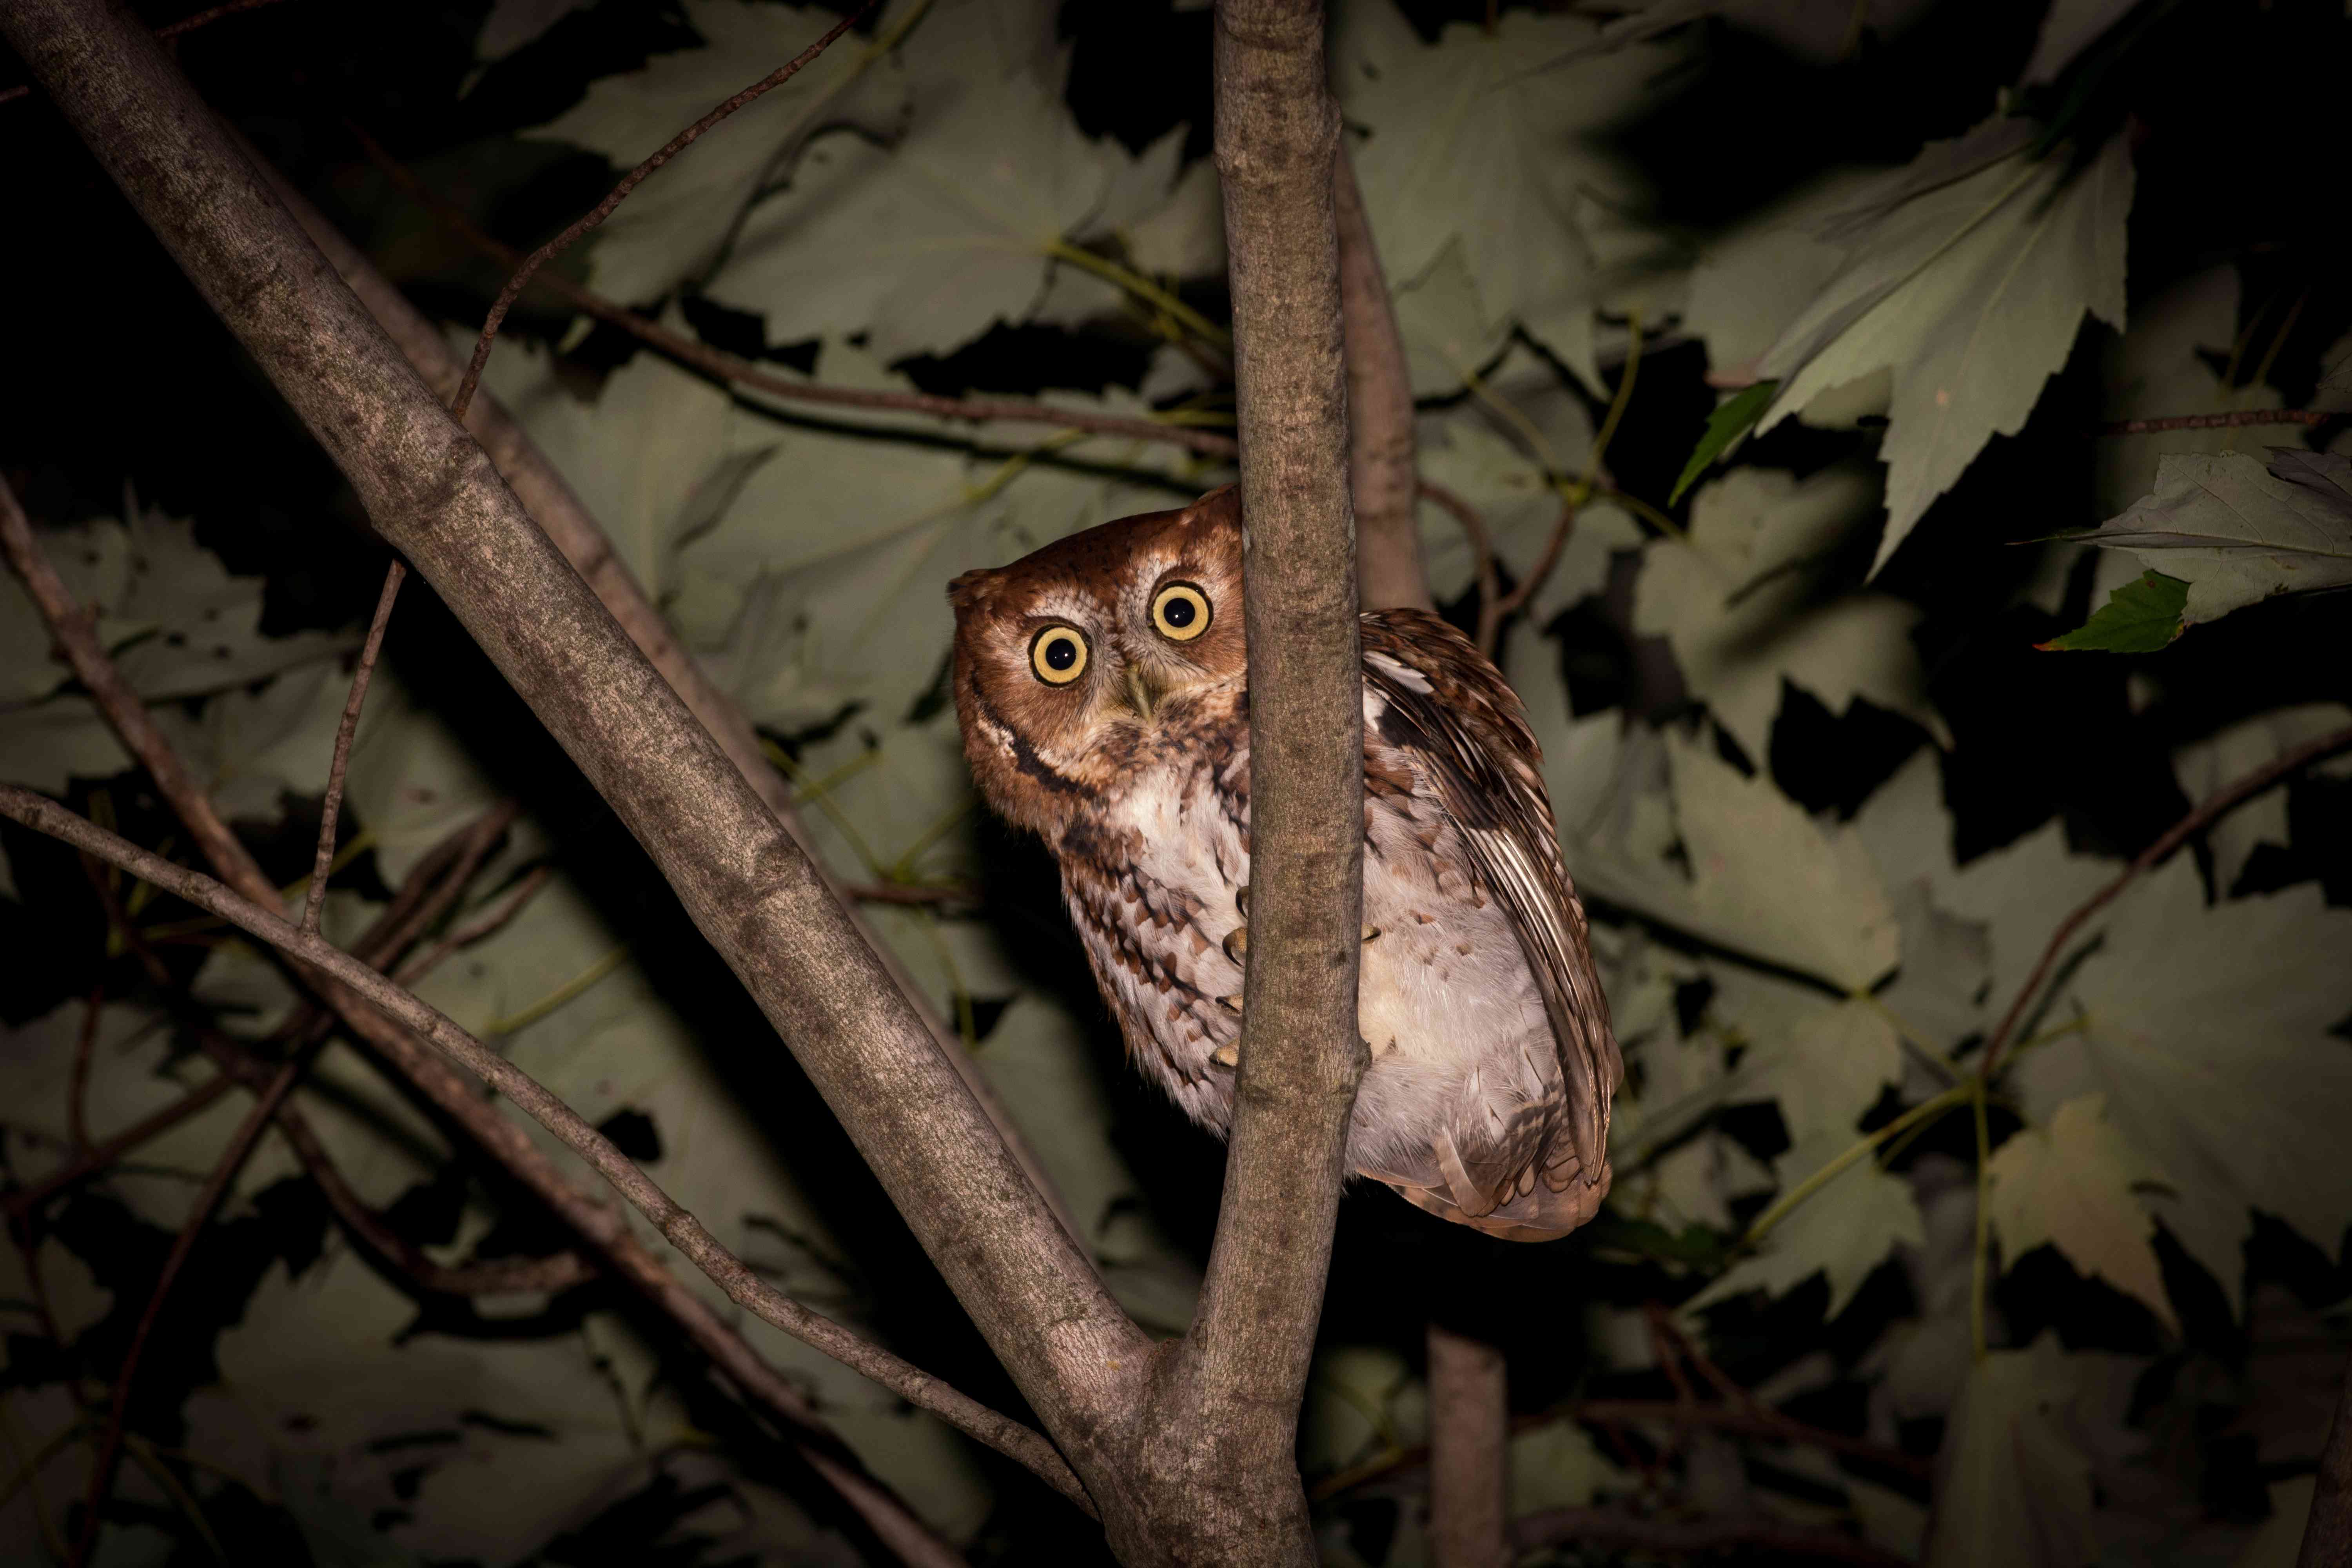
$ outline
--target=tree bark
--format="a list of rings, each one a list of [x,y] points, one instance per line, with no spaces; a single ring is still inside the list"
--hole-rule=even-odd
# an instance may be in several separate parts
[[[959,1037],[920,994],[892,951],[876,937],[814,848],[781,773],[769,763],[750,721],[678,641],[570,484],[497,399],[482,393],[473,399],[464,421],[523,507],[711,735],[776,819],[820,871],[900,991],[923,1019],[1032,1182],[1047,1199],[1083,1248],[1087,1236]],[[352,243],[240,138],[241,147],[304,231],[419,374],[445,403],[455,395],[467,370],[438,331]]]
[[[1130,1562],[1307,1565],[1317,1558],[1295,1457],[1297,1418],[1328,1271],[1348,1120],[1367,1054],[1356,1030],[1361,892],[1362,700],[1353,533],[1348,502],[1345,380],[1332,185],[1339,121],[1327,86],[1321,6],[1313,0],[1220,0],[1215,15],[1215,142],[1231,259],[1243,498],[1251,733],[1251,921],[1238,1082],[1223,1201],[1199,1310],[1190,1333],[1159,1361],[1135,1438],[1137,1464],[1148,1480],[1132,1510],[1104,1505],[1113,1547]]]
[[[1102,1431],[1129,1407],[1149,1343],[1119,1310],[809,861],[715,742],[522,510],[479,447],[460,428],[309,241],[143,28],[100,0],[23,0],[0,13],[0,26],[98,159],[352,484],[377,531],[412,561],[656,860],[699,928],[736,972],[798,1058],[1017,1384],[1093,1486],[1103,1470]]]
[[[1409,606],[1433,610],[1417,522],[1418,472],[1415,412],[1408,366],[1393,305],[1350,160],[1343,145],[1336,161],[1333,184],[1348,379],[1350,485],[1359,544],[1360,593],[1363,608]]]
[[[1512,1559],[1508,1525],[1507,1455],[1509,1434],[1505,1357],[1497,1348],[1433,1321],[1427,1331],[1427,1367],[1430,1415],[1430,1527],[1432,1560],[1437,1568],[1507,1568]]]
[[[2298,1555],[2296,1568],[2352,1568],[2352,1371],[2347,1371],[2319,1466],[2311,1506]]]

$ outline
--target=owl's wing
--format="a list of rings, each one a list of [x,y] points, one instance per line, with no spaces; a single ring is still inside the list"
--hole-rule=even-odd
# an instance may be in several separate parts
[[[1541,752],[1518,697],[1475,646],[1441,617],[1413,608],[1367,611],[1360,622],[1365,681],[1381,709],[1372,717],[1379,740],[1408,754],[1431,782],[1467,849],[1477,879],[1507,908],[1549,1016],[1568,1103],[1536,1107],[1507,1137],[1501,1180],[1521,1183],[1549,1145],[1561,1115],[1587,1184],[1603,1182],[1612,1098],[1623,1071],[1590,949],[1585,917],[1559,855],[1553,816],[1540,773]],[[1540,1173],[1555,1193],[1569,1184],[1564,1161],[1554,1156]]]

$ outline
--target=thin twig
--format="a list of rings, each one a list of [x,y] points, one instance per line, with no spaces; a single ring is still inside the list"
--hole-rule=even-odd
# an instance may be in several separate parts
[[[2053,931],[2034,967],[1988,1041],[1979,1075],[1990,1082],[2024,1014],[2071,938],[2090,917],[2117,896],[2127,884],[2156,866],[2231,807],[2307,765],[2352,746],[2352,725],[2316,737],[2290,750],[2216,792],[2147,847],[2126,868],[2069,914]]]
[[[77,1154],[87,1154],[93,1146],[87,1121],[87,1092],[91,1059],[103,1013],[104,990],[102,985],[93,985],[87,1005],[82,1027],[79,1033],[69,1075],[67,1109],[68,1129],[70,1145]]]
[[[281,3],[281,0],[231,0],[153,30],[157,39],[172,39],[202,27],[226,16]],[[27,96],[32,90],[32,84],[21,83],[0,90],[0,104]]]
[[[924,884],[891,882],[850,884],[844,890],[861,901],[908,906],[977,905],[983,900],[981,889],[967,883],[956,882]]]
[[[1461,527],[1472,548],[1481,605],[1495,602],[1498,594],[1496,559],[1490,537],[1479,512],[1454,490],[1423,479],[1419,485],[1419,494],[1449,513]]]
[[[601,1196],[567,1180],[541,1148],[506,1119],[431,1047],[324,976],[310,972],[300,976],[356,1036],[373,1047],[389,1076],[420,1095],[474,1138],[480,1149],[593,1247],[622,1278],[648,1298],[743,1395],[769,1413],[793,1449],[829,1477],[848,1476],[843,1499],[871,1526],[911,1552],[921,1535],[921,1561],[951,1561],[952,1551],[926,1532],[903,1502],[865,1475],[806,1397],[625,1226]],[[21,566],[37,604],[75,671],[132,755],[140,760],[214,868],[259,905],[278,903],[278,893],[246,847],[228,830],[97,641],[92,616],[79,615],[37,547],[12,493],[0,482],[0,549]],[[516,808],[509,803],[488,815],[509,822]],[[1079,1495],[1073,1501],[1091,1517],[1092,1502]],[[1046,1448],[1044,1460],[1058,1465],[1060,1458]]]
[[[532,868],[498,905],[479,918],[442,939],[432,948],[394,973],[394,983],[411,989],[451,953],[487,937],[511,921],[530,900],[552,879],[552,868],[544,865]]]
[[[1809,1528],[1767,1517],[1684,1520],[1638,1515],[1612,1507],[1551,1509],[1517,1520],[1512,1528],[1513,1540],[1521,1552],[1571,1543],[1581,1546],[1626,1548],[1677,1555],[1694,1555],[1743,1549],[1799,1561],[1864,1564],[1871,1568],[1910,1568],[1908,1560],[1882,1550],[1860,1537],[1834,1530]]]
[[[405,564],[395,559],[388,566],[378,603],[363,644],[333,745],[331,766],[322,805],[321,825],[300,929],[318,932],[335,850],[338,823],[352,742],[385,632],[388,618],[406,574]]]
[[[1497,598],[1482,590],[1476,644],[1490,660],[1496,657],[1502,622],[1523,607],[1554,569],[1573,528],[1579,509],[1574,501],[1563,500],[1560,515],[1542,554],[1511,592]]]
[[[557,272],[541,271],[531,280],[584,312],[621,329],[664,354],[717,379],[791,401],[923,415],[951,421],[1030,423],[1181,446],[1206,456],[1232,458],[1239,448],[1230,434],[1168,421],[1103,415],[1015,399],[959,398],[837,386],[792,379],[665,328]],[[479,230],[463,212],[427,188],[356,125],[349,127],[374,163],[397,184],[467,242],[509,267],[520,265],[521,253]]]
[[[300,1057],[284,1064],[241,1122],[196,1197],[148,1299],[116,1376],[106,1428],[98,1449],[86,1498],[85,1516],[68,1568],[85,1568],[94,1550],[102,1526],[103,1511],[121,1451],[128,1409],[140,1361],[171,1290],[204,1229],[260,1135],[301,1072]]]
[[[779,1291],[724,1247],[605,1138],[555,1095],[440,1013],[346,953],[212,879],[164,860],[28,790],[0,784],[0,815],[98,857],[212,913],[325,974],[417,1034],[509,1100],[582,1157],[738,1304],[1024,1466],[1091,1513],[1084,1488],[1044,1436],[987,1407]]]
[[[840,21],[803,52],[766,77],[730,97],[630,171],[598,205],[530,254],[513,270],[490,309],[449,411],[462,424],[504,319],[515,300],[541,267],[602,224],[641,182],[729,116],[794,76],[872,9],[880,0],[867,1]]]
[[[55,1194],[114,1164],[131,1152],[184,1122],[209,1107],[236,1085],[233,1079],[222,1075],[212,1079],[101,1142],[92,1145],[64,1165],[42,1177],[39,1181],[6,1194],[5,1210],[12,1219],[30,1215]]]
[[[2291,409],[2272,409],[2158,417],[2112,422],[2098,426],[2094,434],[2109,437],[2142,435],[2188,430],[2284,425],[2321,426],[2329,420],[2346,416],[2341,411]]]

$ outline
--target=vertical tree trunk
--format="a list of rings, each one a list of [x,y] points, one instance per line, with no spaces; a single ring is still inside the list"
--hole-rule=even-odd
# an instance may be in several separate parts
[[[1418,487],[1415,413],[1406,357],[1384,273],[1350,161],[1343,146],[1334,167],[1334,190],[1348,377],[1350,487],[1358,536],[1360,603],[1366,608],[1402,606],[1433,609],[1416,518]]]
[[[1430,1525],[1432,1562],[1439,1568],[1508,1568],[1507,1465],[1508,1428],[1505,1357],[1497,1348],[1433,1321],[1427,1331],[1428,1390],[1430,1411]]]

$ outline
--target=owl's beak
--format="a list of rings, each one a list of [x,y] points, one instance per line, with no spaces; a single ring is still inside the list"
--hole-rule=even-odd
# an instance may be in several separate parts
[[[1159,700],[1163,694],[1150,683],[1142,668],[1131,662],[1124,669],[1124,683],[1127,704],[1139,717],[1148,721],[1151,718]]]

